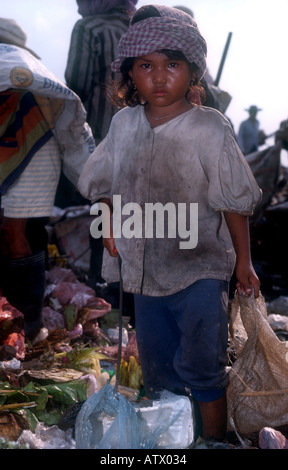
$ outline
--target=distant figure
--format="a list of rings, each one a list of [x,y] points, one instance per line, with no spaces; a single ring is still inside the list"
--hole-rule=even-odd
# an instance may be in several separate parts
[[[240,147],[244,155],[251,153],[258,150],[259,145],[262,145],[265,141],[265,135],[263,131],[259,130],[259,122],[256,118],[258,112],[263,110],[252,104],[249,109],[245,109],[249,114],[249,118],[241,122],[238,133],[237,140]]]

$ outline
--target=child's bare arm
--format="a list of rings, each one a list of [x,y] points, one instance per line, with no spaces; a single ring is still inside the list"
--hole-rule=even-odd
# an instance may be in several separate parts
[[[251,294],[251,288],[253,286],[255,298],[259,297],[260,286],[260,282],[252,264],[250,248],[250,241],[249,222],[248,217],[235,213],[225,212],[225,219],[230,232],[236,255],[236,269],[235,269],[237,281],[236,287],[239,293]]]

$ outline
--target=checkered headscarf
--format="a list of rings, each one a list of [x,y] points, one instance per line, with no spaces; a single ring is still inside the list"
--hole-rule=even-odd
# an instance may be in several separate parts
[[[130,57],[137,57],[150,54],[157,50],[166,49],[182,51],[190,63],[195,62],[199,68],[198,73],[198,81],[202,78],[206,69],[206,63],[207,47],[205,39],[201,36],[196,23],[192,17],[182,11],[172,8],[157,5],[157,9],[161,16],[159,17],[151,17],[131,25],[126,33],[121,38],[118,47],[118,59],[112,63],[112,72],[119,72],[123,60]]]

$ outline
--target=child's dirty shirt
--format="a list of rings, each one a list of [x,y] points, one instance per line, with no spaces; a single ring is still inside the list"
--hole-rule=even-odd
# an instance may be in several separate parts
[[[185,288],[199,279],[216,279],[229,281],[234,269],[235,255],[229,232],[222,212],[227,211],[250,216],[261,199],[261,192],[245,159],[235,141],[230,124],[219,112],[210,108],[196,107],[162,125],[152,128],[146,118],[143,105],[132,108],[124,108],[115,115],[108,134],[91,156],[85,166],[78,185],[81,194],[93,203],[102,198],[108,198],[113,202],[121,203],[121,238],[115,238],[116,247],[122,259],[122,271],[123,287],[126,292],[155,296],[172,294]],[[103,275],[107,282],[119,281],[117,258],[111,258],[105,249]],[[152,223],[146,211],[154,207],[154,233],[151,232]],[[190,240],[194,248],[180,247],[180,242]],[[161,212],[167,222],[161,234]],[[191,208],[198,211],[196,220]],[[192,223],[197,234],[192,236]],[[185,203],[186,211],[183,216],[182,210]],[[119,234],[119,216],[117,230]],[[155,226],[160,230],[157,234]]]

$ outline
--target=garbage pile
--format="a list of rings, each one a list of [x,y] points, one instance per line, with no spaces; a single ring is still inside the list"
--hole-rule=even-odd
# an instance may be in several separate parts
[[[129,318],[123,317],[123,327],[119,389],[123,402],[117,400],[111,390],[115,384],[115,373],[119,349],[117,342],[118,311],[103,299],[95,297],[94,291],[79,281],[71,269],[54,266],[47,273],[47,286],[43,316],[45,328],[40,339],[34,344],[26,343],[21,328],[21,314],[2,297],[0,304],[0,320],[2,327],[0,352],[0,448],[77,449],[75,432],[81,442],[87,442],[87,425],[91,411],[96,413],[101,394],[106,394],[106,402],[116,400],[126,420],[128,415],[138,433],[132,433],[134,439],[143,436],[141,447],[158,446],[160,434],[168,439],[169,448],[186,448],[193,440],[193,429],[192,414],[189,401],[180,403],[185,397],[170,396],[160,403],[150,403],[150,425],[157,423],[157,434],[149,433],[149,441],[143,430],[143,417],[149,409],[144,389],[134,330],[129,326]],[[268,425],[257,432],[247,436],[235,435],[231,444],[219,448],[287,448],[288,429],[274,429]],[[281,296],[267,304],[267,321],[277,337],[286,344],[288,337],[288,297]],[[107,436],[115,445],[115,432],[118,438],[115,416],[108,417],[107,409],[104,421],[111,434],[99,437],[99,442],[107,448]],[[210,448],[209,444],[200,440],[193,447],[201,449]],[[175,414],[178,405],[179,413],[172,418],[181,421],[181,427],[171,421],[171,408]],[[143,414],[140,423],[136,421],[136,409]],[[166,429],[160,431],[161,422],[166,424]],[[121,437],[132,434],[121,432]],[[176,430],[183,429],[179,436]],[[171,399],[173,408],[168,407]],[[80,423],[76,429],[77,417]]]
[[[47,273],[47,286],[43,314],[44,326],[38,339],[32,344],[25,342],[22,329],[16,326],[21,313],[8,304],[6,298],[1,299],[0,321],[9,319],[8,327],[2,329],[8,332],[9,345],[3,341],[0,368],[0,448],[61,449],[90,448],[173,448],[186,448],[193,440],[193,427],[191,405],[188,397],[179,397],[167,391],[159,400],[151,401],[144,397],[143,382],[136,341],[135,332],[129,325],[129,318],[122,317],[122,344],[119,350],[119,312],[103,299],[96,297],[94,291],[79,281],[71,269],[54,266]],[[118,387],[116,391],[115,382],[119,351],[121,355]],[[10,341],[13,324],[17,330],[17,340]],[[128,428],[125,433],[125,422]]]
[[[31,447],[31,432],[35,434],[35,443],[44,434],[44,426],[57,427],[69,407],[85,402],[90,395],[104,387],[107,382],[114,384],[118,349],[117,339],[119,335],[119,311],[111,308],[110,304],[103,299],[96,297],[94,290],[82,283],[71,269],[55,265],[46,272],[47,283],[43,313],[44,327],[32,344],[25,340],[23,329],[23,314],[9,304],[5,297],[0,297],[0,329],[1,333],[0,354],[0,438],[5,441],[17,441],[22,435],[19,445],[23,445],[24,436],[30,433],[29,442]],[[119,390],[126,398],[135,400],[143,387],[141,368],[139,362],[135,333],[129,325],[129,318],[123,317]],[[74,443],[70,440],[72,448]]]
[[[95,291],[86,285],[85,278],[89,261],[88,227],[92,221],[86,207],[57,212],[47,229],[50,234],[48,249],[49,257],[49,267],[46,273],[46,289],[43,313],[44,327],[32,344],[26,340],[23,331],[23,315],[0,296],[0,448],[77,449],[76,437],[83,439],[83,432],[89,432],[89,426],[85,428],[92,404],[98,413],[96,399],[105,394],[106,405],[114,404],[116,376],[119,352],[119,310],[106,300],[96,296]],[[187,397],[164,396],[160,403],[150,402],[146,397],[138,354],[135,331],[128,316],[122,316],[122,336],[117,407],[117,412],[98,414],[101,424],[101,429],[110,434],[110,441],[122,445],[131,445],[127,441],[121,444],[117,432],[120,417],[127,419],[127,412],[134,427],[133,437],[142,436],[138,444],[144,448],[188,448],[236,448],[287,448],[288,424],[276,429],[268,422],[260,429],[248,436],[231,431],[229,444],[217,445],[199,440],[193,444],[193,411]],[[282,199],[278,205],[274,195],[273,204],[264,210],[264,218],[252,228],[252,244],[254,259],[263,279],[262,287],[267,307],[267,321],[280,342],[285,344],[288,339],[288,294],[286,278],[287,264],[285,257],[275,256],[276,251],[272,252],[271,259],[266,255],[270,249],[277,250],[277,254],[286,247],[286,224],[281,225],[281,234],[274,229],[282,218],[283,209],[276,210],[286,204],[287,198],[287,186],[282,185]],[[106,436],[98,434],[98,443],[90,445],[108,446]],[[271,233],[280,243],[271,243]],[[232,357],[232,365],[237,362],[237,357]],[[147,436],[147,425],[149,429],[149,440]]]

